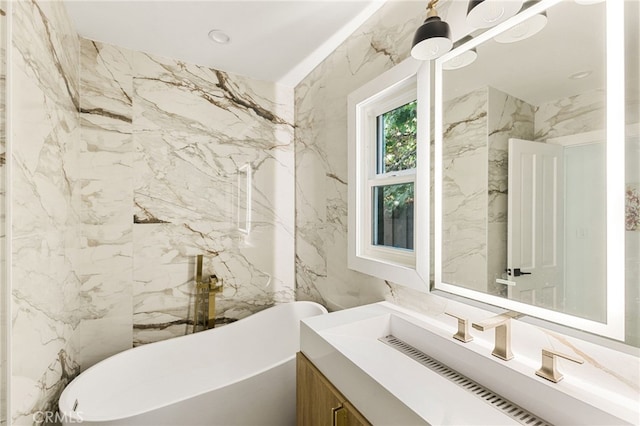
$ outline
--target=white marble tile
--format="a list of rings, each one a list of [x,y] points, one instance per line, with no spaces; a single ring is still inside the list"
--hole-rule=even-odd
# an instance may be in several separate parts
[[[487,120],[489,101],[487,88],[481,88],[461,97],[446,101],[443,110],[443,147],[443,219],[442,276],[444,282],[455,284],[481,291],[487,291],[487,254],[488,174],[488,157]]]
[[[134,211],[137,223],[134,227],[134,341],[139,344],[189,332],[193,319],[193,263],[196,255],[203,253],[208,260],[211,270],[225,281],[225,291],[218,297],[217,310],[220,321],[237,319],[276,303],[291,301],[294,296],[294,207],[293,202],[294,180],[292,90],[164,58],[135,53],[133,109],[134,145]],[[252,169],[250,234],[238,230],[238,170],[246,165]]]
[[[74,336],[74,344],[77,348],[79,365],[84,369],[109,356],[132,346],[132,273],[133,269],[132,240],[132,152],[133,147],[131,117],[132,103],[132,55],[130,51],[80,38],[81,138],[77,148],[76,162],[72,175],[74,182],[75,208],[80,223],[78,227],[81,235],[74,261],[74,270],[82,284],[78,294],[87,311]]]
[[[119,130],[126,135],[131,133],[133,83],[132,69],[133,63],[133,52],[129,50],[102,43],[80,38],[81,54],[81,110],[84,122],[83,127],[92,128],[89,123],[106,130]],[[127,151],[114,149],[106,140],[99,150],[113,150],[117,152],[125,152]]]
[[[116,315],[111,311],[109,316],[104,316],[91,319],[85,319],[80,323],[75,331],[74,338],[74,343],[77,353],[77,363],[81,366],[83,371],[110,356],[119,353],[132,347],[133,337],[131,307],[125,303],[123,307],[121,315]]]
[[[551,101],[538,106],[535,115],[535,140],[543,141],[549,138],[576,134],[596,130],[606,129],[606,93],[604,89],[596,89],[574,96]]]
[[[296,298],[301,299],[312,299],[338,308],[381,299],[388,289],[384,281],[348,270],[346,261],[347,209],[347,124],[346,120],[347,94],[408,57],[412,34],[424,18],[424,8],[414,2],[389,2],[333,52],[296,87]]]
[[[43,4],[26,1],[13,3],[13,38],[12,55],[13,95],[12,114],[14,147],[10,160],[14,170],[12,178],[14,187],[12,233],[12,359],[12,424],[32,423],[30,414],[37,410],[55,409],[57,398],[63,387],[78,371],[72,337],[75,328],[87,312],[78,300],[81,283],[73,271],[73,257],[78,241],[77,217],[74,212],[73,182],[69,178],[73,168],[74,150],[79,140],[78,104],[79,100],[78,68],[79,48],[75,33],[71,28],[62,3],[54,2]]]

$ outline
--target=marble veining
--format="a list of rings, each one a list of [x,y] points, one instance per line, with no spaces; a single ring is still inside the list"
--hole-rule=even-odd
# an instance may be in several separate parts
[[[443,215],[443,238],[445,242],[442,248],[442,278],[444,282],[460,285],[481,291],[487,291],[487,261],[488,159],[488,142],[487,138],[489,105],[488,88],[484,87],[444,103],[443,110]]]
[[[106,253],[117,252],[122,281],[107,286],[122,297],[120,305],[131,307],[133,318],[113,314],[113,326],[124,327],[128,324],[134,333],[119,333],[124,344],[127,335],[135,346],[191,332],[193,323],[194,263],[196,254],[205,254],[205,274],[215,274],[224,281],[225,290],[217,302],[217,322],[222,324],[244,317],[274,304],[293,300],[293,204],[286,187],[293,191],[293,124],[292,91],[270,83],[255,81],[215,70],[88,40],[81,40],[82,51],[83,137],[89,164],[99,162],[105,166],[105,172],[117,170],[117,182],[108,182],[98,175],[87,186],[87,202],[93,206],[109,205],[102,221],[102,229],[111,228],[109,236],[118,240],[92,239],[94,249]],[[240,190],[238,186],[239,169],[247,164],[252,170],[251,233],[240,232],[238,218]]]
[[[576,134],[606,128],[606,91],[602,89],[595,89],[573,96],[550,101],[537,106],[535,113],[535,140],[543,141],[549,138]]]
[[[13,197],[11,201],[14,219],[12,223],[12,337],[11,346],[13,363],[11,397],[13,403],[10,424],[32,424],[32,414],[40,410],[52,409],[62,388],[78,373],[77,348],[73,341],[77,326],[84,317],[91,316],[92,307],[82,303],[80,297],[82,282],[74,270],[74,258],[79,246],[79,219],[75,211],[76,198],[73,179],[76,147],[79,143],[79,48],[76,35],[71,26],[62,2],[13,2],[13,36],[11,69],[13,80],[12,128],[13,150],[6,160],[12,162]]]
[[[30,423],[36,412],[53,408],[60,390],[79,370],[135,344],[151,342],[189,332],[192,320],[194,261],[196,254],[205,253],[207,273],[216,273],[226,285],[218,301],[218,323],[233,321],[277,303],[294,300],[294,214],[293,89],[78,38],[60,2],[15,2],[14,15],[14,151],[11,156],[15,184],[13,236],[13,378],[13,424]],[[237,170],[248,165],[252,170],[251,233],[238,230],[239,191]],[[26,355],[38,352],[37,359]]]
[[[80,39],[80,113],[81,135],[73,177],[77,197],[75,206],[80,222],[81,237],[74,269],[82,284],[80,295],[85,303],[92,307],[90,317],[84,319],[78,326],[75,341],[80,349],[78,362],[85,369],[108,356],[132,347],[132,290],[131,279],[133,268],[131,208],[133,171],[131,113],[133,84],[131,70],[132,54],[109,46]],[[98,343],[96,335],[103,335]]]
[[[293,112],[288,90],[269,83],[254,81],[214,70],[135,52],[133,105],[134,169],[134,344],[145,343],[185,333],[192,322],[194,261],[197,254],[205,254],[205,274],[215,274],[223,280],[225,289],[217,301],[218,322],[223,323],[244,317],[274,304],[293,300],[293,201],[288,198],[286,181],[293,183]],[[238,170],[247,163],[251,166],[253,175],[251,233],[247,235],[238,229]]]
[[[296,299],[313,300],[325,304],[332,310],[380,300],[389,290],[384,281],[347,269],[347,187],[348,183],[346,97],[351,92],[407,57],[414,32],[424,19],[424,7],[412,2],[390,2],[385,5],[333,52],[295,88],[296,128],[295,132],[296,264]]]

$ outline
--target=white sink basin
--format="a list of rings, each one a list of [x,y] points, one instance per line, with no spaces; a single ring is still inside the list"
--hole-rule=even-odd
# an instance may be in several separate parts
[[[391,334],[451,368],[552,424],[626,424],[624,407],[620,408],[623,416],[615,416],[566,394],[559,386],[537,377],[534,372],[537,367],[531,362],[518,361],[517,357],[507,363],[490,355],[492,349],[493,333],[485,340],[476,338],[473,342],[465,344],[452,339],[452,330],[429,318],[397,307],[387,302],[382,302],[303,320],[301,331],[301,350],[374,425],[451,424],[483,424],[492,425],[519,424],[516,420],[500,411],[480,398],[377,339]],[[628,418],[634,418],[630,409]]]

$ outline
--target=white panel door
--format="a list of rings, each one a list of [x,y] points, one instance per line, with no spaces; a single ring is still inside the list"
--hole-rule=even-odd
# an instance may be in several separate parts
[[[561,309],[563,297],[563,238],[564,232],[563,181],[563,150],[562,146],[516,139],[509,139],[508,187],[508,257],[507,261],[509,278],[515,285],[509,286],[508,298],[552,309]]]

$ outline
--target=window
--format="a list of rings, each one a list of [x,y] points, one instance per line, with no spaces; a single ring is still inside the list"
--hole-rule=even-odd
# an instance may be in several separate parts
[[[413,219],[414,215],[414,186],[416,162],[417,122],[417,102],[414,100],[376,117],[376,174],[373,180],[372,209],[373,220],[372,244],[376,246],[384,246],[409,250],[413,251],[414,233]],[[401,183],[396,177],[400,177]]]
[[[420,69],[421,63],[410,58],[351,94],[349,100],[349,268],[401,284],[417,287],[424,291],[428,283],[428,236],[429,218],[428,211],[429,189],[428,180],[429,162],[428,141],[423,142],[428,149],[420,149],[420,142],[426,139],[428,120],[420,120],[426,114],[421,108],[421,101],[428,100],[428,90],[419,90],[419,86],[428,88],[428,65]]]

